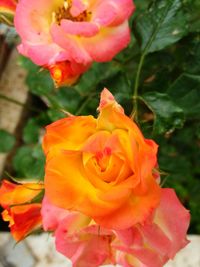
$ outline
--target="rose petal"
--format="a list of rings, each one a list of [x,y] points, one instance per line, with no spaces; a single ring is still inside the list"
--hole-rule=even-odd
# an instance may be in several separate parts
[[[118,15],[116,8],[116,5],[113,5],[112,1],[111,3],[107,1],[103,1],[96,7],[96,9],[92,8],[94,9],[92,13],[92,21],[102,26],[106,26],[110,24],[115,20]]]
[[[88,6],[86,1],[83,2],[82,0],[72,0],[72,7],[70,8],[70,12],[72,16],[76,17],[82,13],[82,12],[86,10],[87,6]]]
[[[120,204],[115,202],[106,202],[98,198],[99,189],[94,187],[88,180],[86,176],[85,177],[85,172],[82,166],[82,156],[80,152],[73,152],[68,151],[58,154],[54,158],[50,159],[48,163],[48,167],[46,170],[45,180],[45,184],[46,192],[47,196],[51,202],[59,207],[71,210],[71,209],[79,211],[89,216],[102,215],[107,214],[111,211],[116,209]],[[66,188],[68,189],[68,193],[66,195]],[[56,179],[56,185],[54,182]]]
[[[34,183],[24,184],[18,185],[10,182],[6,180],[3,180],[0,189],[0,205],[4,207],[8,207],[8,206],[26,203],[33,199],[35,197],[40,193],[43,188],[43,185],[38,183]]]
[[[168,252],[168,257],[173,258],[177,252],[179,250],[185,246],[188,242],[186,239],[186,234],[189,224],[190,220],[190,216],[189,211],[185,209],[177,197],[174,190],[173,189],[165,188],[167,189],[162,189],[162,193],[161,202],[159,207],[156,211],[154,221],[171,241],[171,248]]]
[[[100,24],[105,26],[109,25],[112,26],[116,26],[124,22],[131,15],[135,8],[135,7],[132,0],[114,0],[116,1],[110,0],[105,0],[101,1],[97,1],[96,5],[92,8],[92,13],[94,14],[93,19],[96,22],[100,23]]]
[[[86,37],[91,37],[95,35],[99,32],[99,28],[95,23],[87,22],[74,22],[69,20],[63,19],[61,22],[61,27],[63,30],[65,34],[67,34],[78,35]]]
[[[16,241],[19,241],[25,238],[28,234],[37,229],[41,226],[41,213],[40,215],[41,208],[41,204],[27,204],[29,205],[18,206],[12,207],[10,210],[10,216],[12,224],[10,228],[11,230],[12,235]],[[5,221],[5,216],[4,219]]]
[[[16,9],[16,1],[14,0],[0,0],[0,12],[7,12],[14,13],[15,9]]]
[[[74,150],[80,149],[80,147],[84,144],[88,137],[94,133],[96,128],[96,121],[92,116],[78,117],[73,116],[75,117],[70,117],[62,119],[59,120],[46,127],[47,132],[44,138],[43,143],[43,147],[45,154],[49,153],[48,157],[56,155],[57,151],[64,150],[64,149],[71,150],[76,149]],[[81,135],[80,132],[80,128],[81,130]]]
[[[35,64],[43,66],[44,65],[49,65],[54,64],[58,61],[61,61],[70,60],[71,57],[70,56],[68,52],[69,51],[65,51],[55,44],[51,43],[52,44],[33,45],[25,43],[23,43],[18,46],[18,51],[25,56],[26,56],[32,59],[32,60]],[[38,50],[40,50],[40,54],[39,55]]]
[[[90,55],[85,49],[81,42],[79,41],[79,37],[70,35],[71,34],[66,34],[63,30],[59,25],[53,24],[50,29],[52,38],[54,42],[60,46],[63,49],[67,51],[68,51],[71,56],[72,59],[81,64],[87,64],[92,62],[92,59]]]
[[[56,230],[61,220],[62,220],[67,216],[69,215],[69,211],[60,208],[50,203],[46,196],[43,198],[42,205],[41,213],[42,217],[42,221],[43,227],[45,231],[49,231]]]
[[[119,250],[117,262],[126,266],[162,267],[169,259],[172,259],[177,252],[189,242],[186,239],[186,233],[188,228],[190,216],[187,210],[182,205],[178,199],[173,189],[162,189],[161,199],[160,204],[146,221],[145,223],[136,225],[131,228],[120,231],[116,231],[117,237],[112,245],[115,249]]]
[[[82,38],[81,42],[82,46],[94,61],[100,62],[104,62],[109,61],[118,53],[127,46],[130,41],[130,32],[129,28],[128,23],[126,20],[124,23],[119,26],[115,27],[106,28],[101,28],[99,34],[95,36],[88,39],[89,38]]]
[[[100,236],[98,227],[92,227],[92,231],[90,231],[91,226],[86,228],[81,231],[75,231],[74,233],[68,234],[67,218],[60,223],[58,228],[55,233],[56,239],[56,247],[59,252],[63,254],[67,257],[71,259],[74,267],[88,266],[89,267],[99,267],[99,265],[103,264],[108,257],[109,259],[111,254],[109,245],[110,243],[110,238],[108,234],[104,236],[101,232]],[[70,223],[76,223],[76,217],[74,222]]]
[[[147,182],[148,190],[145,195],[132,195],[127,194],[128,198],[121,206],[120,208],[116,209],[116,211],[108,213],[110,215],[98,216],[94,216],[94,220],[99,224],[107,228],[117,229],[118,230],[128,228],[135,224],[140,222],[144,222],[151,214],[154,208],[159,204],[160,198],[160,189],[155,180],[154,177],[149,177],[146,182]],[[112,189],[110,194],[112,197]],[[120,190],[120,184],[119,187]]]

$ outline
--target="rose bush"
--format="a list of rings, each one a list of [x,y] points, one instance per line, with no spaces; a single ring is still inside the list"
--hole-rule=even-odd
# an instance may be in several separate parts
[[[160,188],[158,184],[157,178],[154,174],[155,167],[157,164],[157,145],[151,140],[145,139],[136,124],[124,114],[122,107],[117,103],[111,93],[105,88],[102,93],[99,108],[100,113],[97,119],[92,116],[75,116],[62,119],[48,126],[47,131],[44,137],[43,146],[46,155],[45,186],[46,194],[49,200],[55,205],[64,209],[69,210],[78,211],[95,220],[95,222],[106,228],[123,229],[145,220],[159,203],[160,199]]]
[[[41,208],[41,203],[37,202],[34,203],[34,199],[41,193],[43,189],[43,185],[41,184],[30,183],[26,184],[15,184],[5,180],[4,179],[0,188],[0,204],[3,208],[2,216],[4,221],[8,221],[11,233],[16,241],[19,241],[26,237],[29,233],[41,226],[41,216],[40,212]]]

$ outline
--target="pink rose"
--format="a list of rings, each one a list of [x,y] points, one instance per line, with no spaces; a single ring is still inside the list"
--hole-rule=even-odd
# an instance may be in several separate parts
[[[72,212],[57,207],[51,204],[45,196],[42,206],[42,210],[43,226],[45,230],[53,230],[55,234],[57,250],[71,260],[74,267],[97,267],[102,264],[120,264],[124,267],[163,267],[166,262],[174,257],[176,253],[188,243],[186,239],[186,233],[188,228],[190,217],[189,213],[182,205],[178,199],[173,189],[162,189],[160,204],[143,224],[139,223],[131,227],[124,230],[117,230],[103,228],[88,217],[78,212]]]
[[[20,0],[17,6],[15,18],[15,26],[17,31],[21,38],[22,42],[18,48],[20,53],[30,58],[35,63],[39,65],[45,65],[49,66],[58,62],[75,62],[84,66],[88,66],[92,61],[103,62],[111,60],[115,55],[128,45],[130,38],[128,20],[134,9],[133,0],[96,0],[92,1],[86,0],[65,0],[61,1],[55,0]]]

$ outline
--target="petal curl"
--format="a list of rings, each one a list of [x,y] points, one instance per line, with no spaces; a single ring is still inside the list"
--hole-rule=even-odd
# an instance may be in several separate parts
[[[96,121],[92,116],[78,117],[73,116],[71,117],[65,118],[57,121],[46,127],[47,132],[44,138],[43,143],[43,149],[46,155],[47,154],[49,153],[49,157],[56,155],[57,151],[64,150],[79,150],[83,145],[89,136],[93,134],[96,130]]]
[[[96,3],[92,8],[93,17],[93,21],[98,22],[102,25],[107,26],[107,25],[112,26],[116,26],[122,23],[126,20],[127,20],[134,10],[135,8],[134,4],[132,0],[104,0],[102,1],[96,1]]]
[[[18,48],[19,53],[27,57],[31,58],[31,59],[35,64],[43,66],[48,65],[54,64],[58,61],[61,61],[70,60],[70,56],[68,51],[61,49],[57,44],[51,43],[40,44],[34,45],[36,44],[31,44],[25,41],[26,42],[21,43],[17,48]],[[40,53],[39,55],[38,51],[39,49]]]
[[[79,37],[73,35],[67,34],[64,31],[59,25],[53,24],[50,29],[52,38],[54,42],[58,45],[63,49],[67,51],[68,51],[71,56],[71,59],[81,64],[88,64],[92,62],[92,58],[90,54],[87,52],[82,44],[82,42],[80,42]]]

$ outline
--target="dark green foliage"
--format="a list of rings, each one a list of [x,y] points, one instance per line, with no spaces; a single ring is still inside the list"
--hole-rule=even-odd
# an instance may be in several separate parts
[[[190,120],[195,118],[198,119],[200,114],[200,101],[196,101],[200,98],[200,76],[196,75],[182,74],[169,88],[167,91],[168,93],[184,111],[184,112]]]
[[[143,95],[143,98],[149,109],[151,109],[154,114],[154,126],[153,124],[154,129],[153,130],[155,134],[160,134],[164,133],[168,131],[172,131],[176,128],[180,128],[183,126],[184,122],[184,115],[183,111],[180,107],[175,104],[174,98],[170,98],[169,95],[161,93],[155,92],[148,92]]]
[[[154,52],[162,49],[176,42],[186,34],[188,30],[187,22],[185,18],[185,15],[183,11],[182,4],[181,0],[161,0],[159,1],[153,1],[147,10],[141,13],[136,20],[136,27],[137,33],[140,37],[141,49],[147,53]]]
[[[39,180],[43,180],[44,176],[44,168],[45,158],[42,150],[41,145],[36,145],[32,146],[23,146],[19,148],[13,160],[13,166],[16,171],[18,175],[17,176],[22,178],[24,181],[24,178],[31,179],[31,180],[35,179],[39,181]]]
[[[15,137],[13,135],[2,129],[0,129],[0,153],[9,152],[13,147],[15,143]]]

